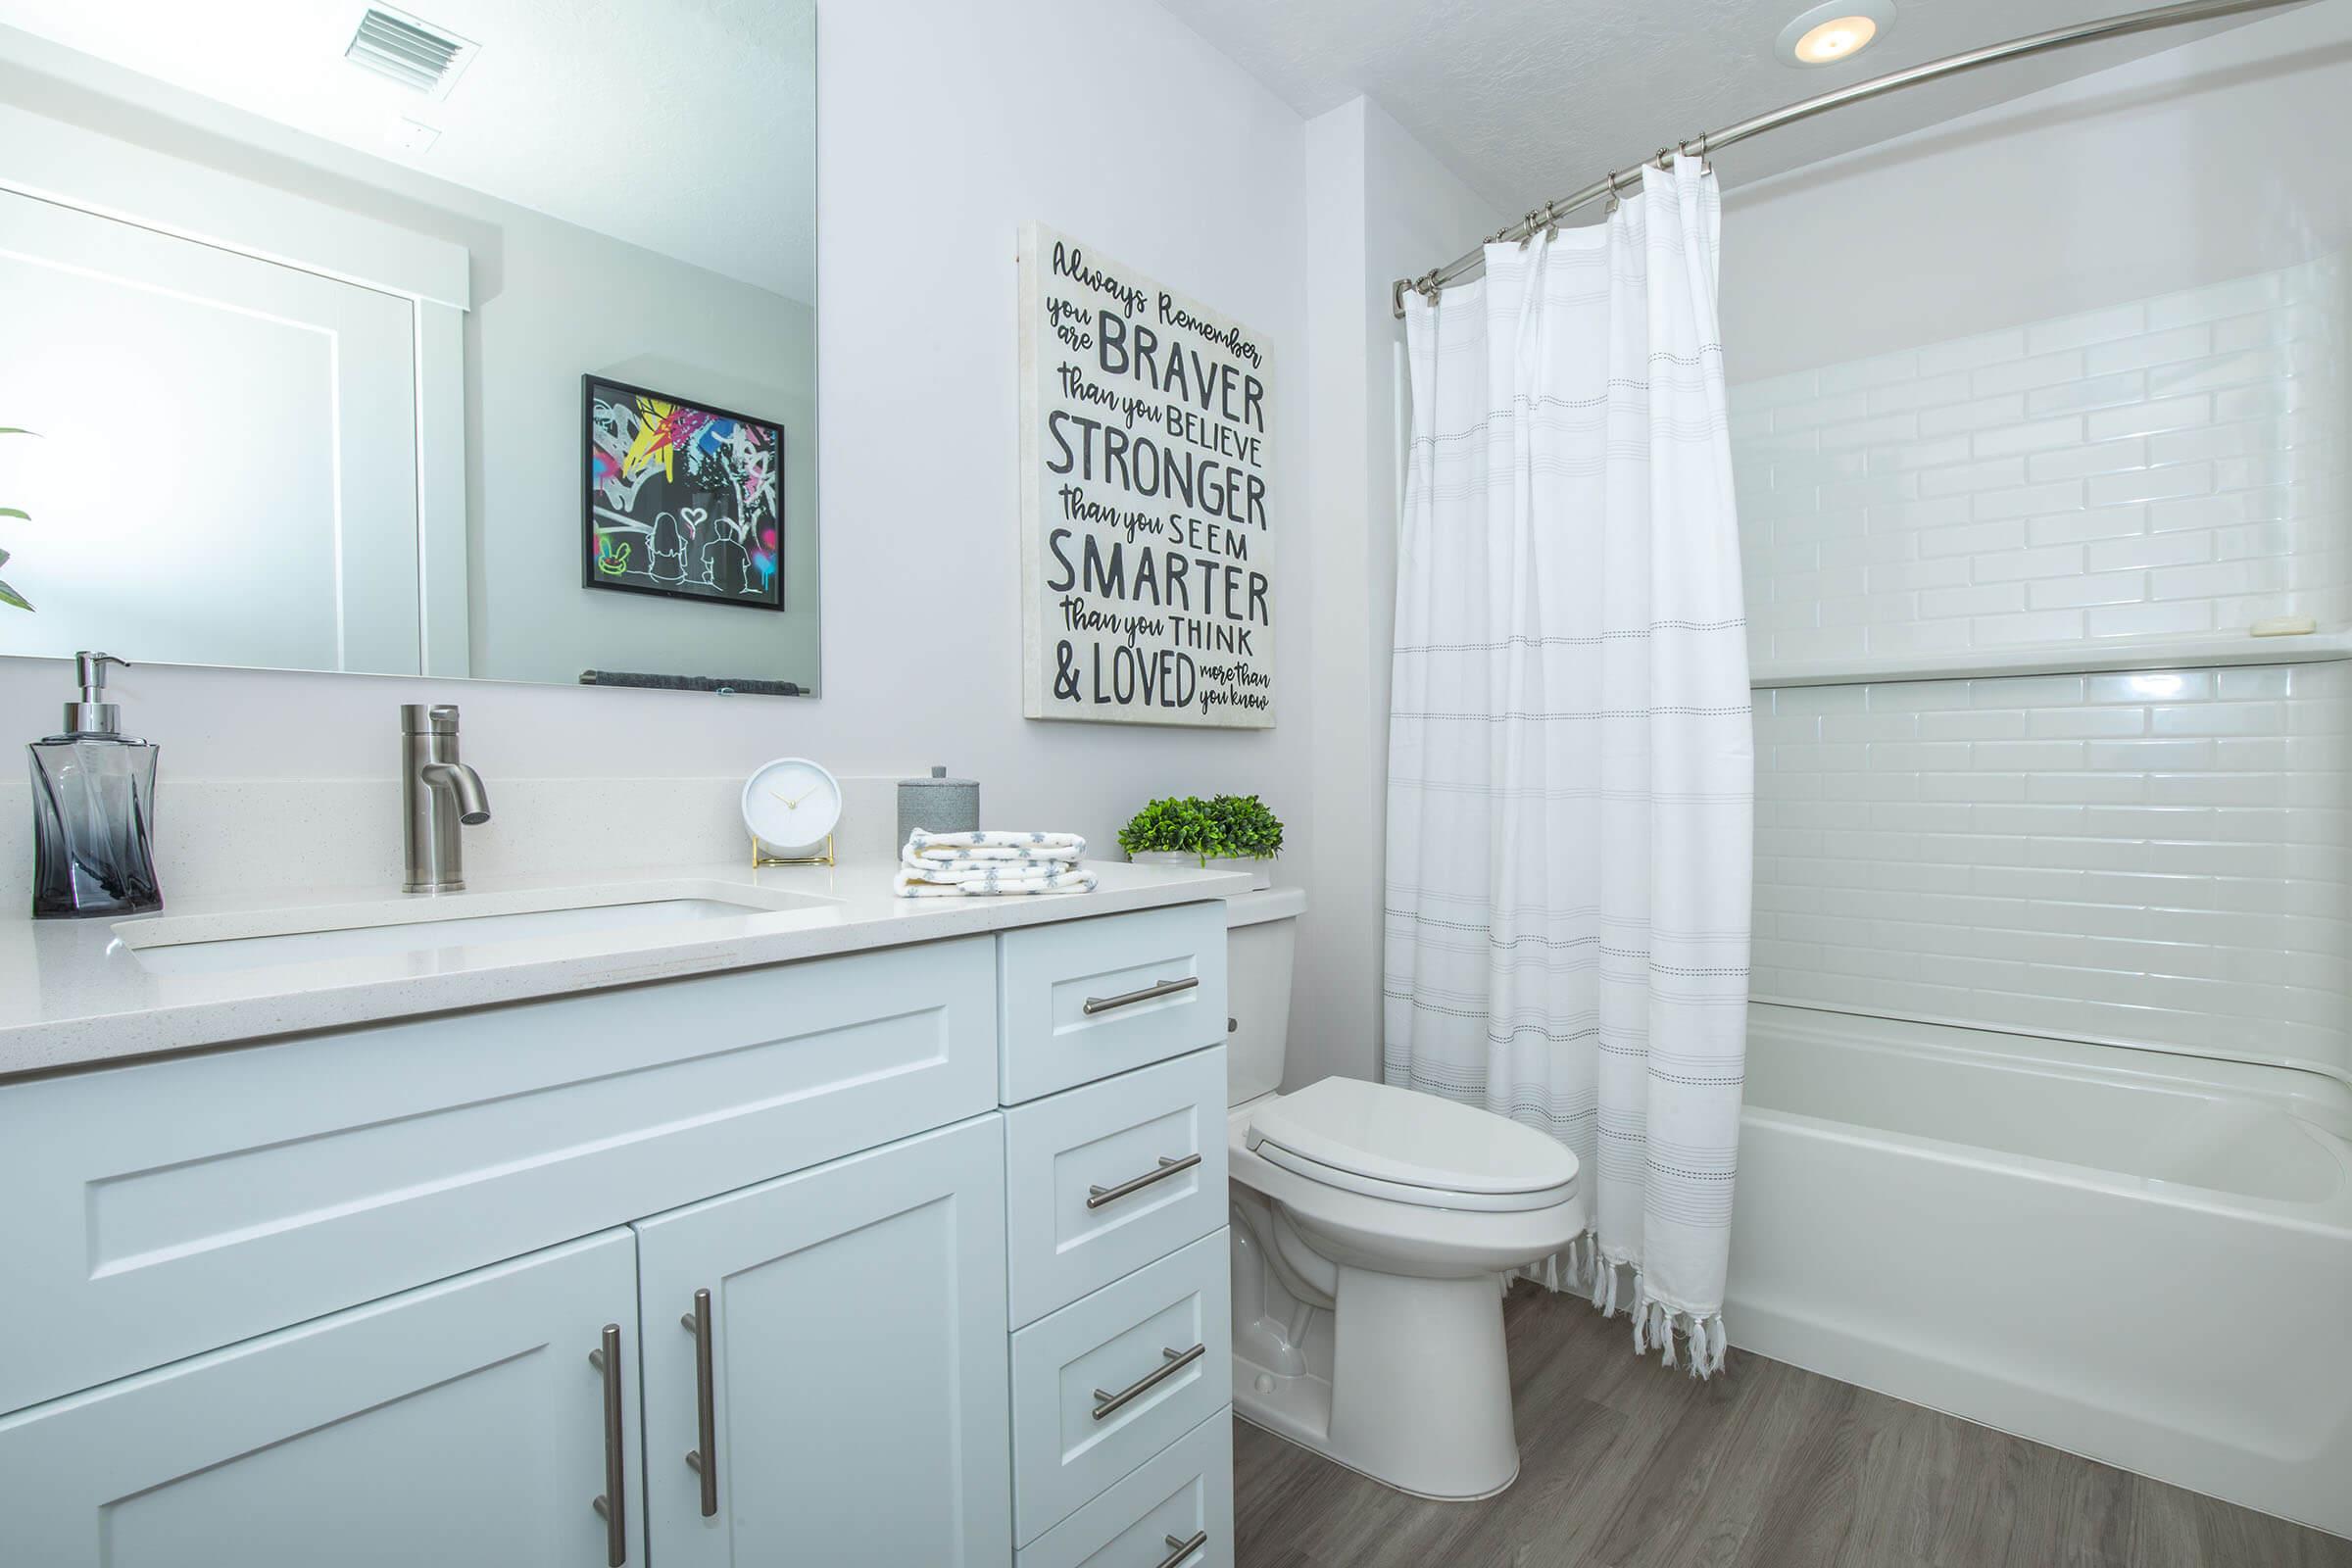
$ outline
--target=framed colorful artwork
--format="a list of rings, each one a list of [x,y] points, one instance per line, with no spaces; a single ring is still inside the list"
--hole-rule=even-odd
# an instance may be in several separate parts
[[[583,376],[582,586],[775,611],[784,607],[781,558],[784,430],[777,423],[591,374]]]

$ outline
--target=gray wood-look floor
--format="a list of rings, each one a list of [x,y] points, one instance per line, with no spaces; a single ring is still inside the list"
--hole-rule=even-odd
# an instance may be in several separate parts
[[[2351,1543],[1735,1349],[1726,1375],[1701,1383],[1632,1354],[1626,1320],[1603,1320],[1584,1302],[1520,1285],[1505,1303],[1523,1470],[1509,1492],[1480,1503],[1435,1503],[1401,1495],[1244,1422],[1237,1422],[1237,1544],[1239,1568],[1685,1568],[1690,1565],[1817,1568],[2307,1568],[2352,1564]]]

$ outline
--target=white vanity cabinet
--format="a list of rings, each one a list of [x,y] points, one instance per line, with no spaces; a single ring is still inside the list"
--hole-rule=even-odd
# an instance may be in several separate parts
[[[772,1561],[966,1568],[1067,1561],[1110,1568],[1209,1568],[1231,1561],[1223,1085],[1223,910],[1207,901],[377,1024],[0,1086],[0,1564],[171,1566],[443,1563],[497,1568]]]

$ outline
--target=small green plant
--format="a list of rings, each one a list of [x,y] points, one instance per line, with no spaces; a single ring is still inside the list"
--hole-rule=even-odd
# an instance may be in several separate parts
[[[1203,804],[1193,798],[1168,798],[1153,801],[1135,814],[1118,833],[1118,844],[1131,856],[1148,853],[1176,853],[1194,856],[1205,863],[1206,858],[1223,853],[1217,822]]]
[[[1219,795],[1207,803],[1206,809],[1217,826],[1221,849],[1215,853],[1231,858],[1270,859],[1278,857],[1283,846],[1284,829],[1281,820],[1255,796]]]
[[[0,581],[0,603],[28,612],[33,611],[33,606],[4,581]],[[30,520],[27,513],[20,508],[0,506],[0,516],[23,521]],[[36,433],[18,427],[0,427],[0,435],[32,434]],[[9,551],[0,547],[0,565],[4,565],[9,559]]]
[[[1211,858],[1273,858],[1283,847],[1284,824],[1254,796],[1221,795],[1205,802],[1196,797],[1156,799],[1139,812],[1118,833],[1119,846],[1128,854],[1170,853],[1192,856],[1204,863]]]

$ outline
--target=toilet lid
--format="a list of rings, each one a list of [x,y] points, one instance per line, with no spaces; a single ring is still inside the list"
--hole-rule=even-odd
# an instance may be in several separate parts
[[[1314,1164],[1380,1183],[1384,1189],[1427,1190],[1434,1204],[1449,1194],[1493,1198],[1548,1196],[1573,1187],[1580,1169],[1575,1154],[1552,1139],[1489,1111],[1396,1087],[1334,1076],[1269,1102],[1251,1113],[1251,1141],[1264,1154],[1269,1145]]]

